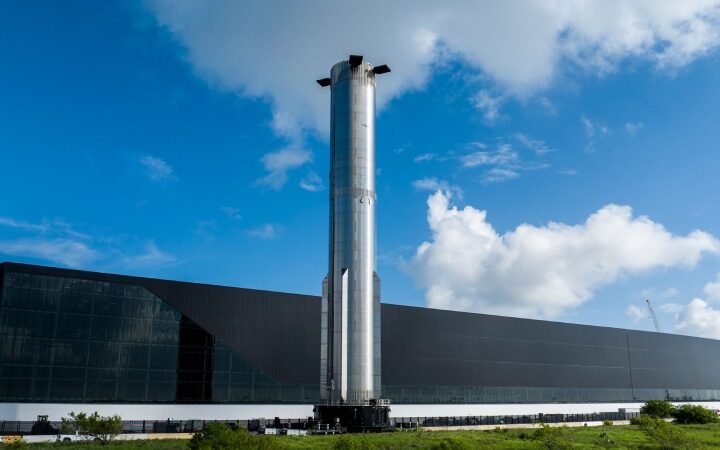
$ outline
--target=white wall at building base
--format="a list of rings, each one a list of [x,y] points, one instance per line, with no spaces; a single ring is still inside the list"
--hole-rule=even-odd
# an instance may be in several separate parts
[[[275,417],[297,419],[313,416],[313,406],[308,404],[292,405],[271,405],[189,404],[69,404],[47,403],[0,403],[0,420],[11,421],[33,421],[40,415],[48,415],[50,421],[56,421],[72,412],[97,412],[104,416],[117,414],[125,420],[193,420],[246,420],[260,418],[271,419]],[[573,414],[603,412],[616,412],[620,409],[639,409],[644,403],[591,403],[565,404],[551,403],[549,404],[451,404],[441,405],[397,404],[391,405],[391,417],[453,417],[476,416],[548,414]],[[711,409],[720,410],[720,402],[687,402],[704,406]]]

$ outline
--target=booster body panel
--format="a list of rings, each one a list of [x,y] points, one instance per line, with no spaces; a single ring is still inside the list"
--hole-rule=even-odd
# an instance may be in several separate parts
[[[363,403],[380,397],[380,285],[376,270],[375,204],[377,199],[375,191],[375,150],[374,146],[375,92],[375,74],[371,65],[365,62],[354,65],[346,60],[333,66],[330,79],[331,103],[330,232],[329,274],[323,284],[322,324],[321,397],[330,404]]]

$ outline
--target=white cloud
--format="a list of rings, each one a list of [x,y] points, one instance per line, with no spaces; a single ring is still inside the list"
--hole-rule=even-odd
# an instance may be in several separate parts
[[[524,172],[542,169],[549,167],[548,164],[539,159],[536,161],[526,161],[521,158],[519,154],[510,143],[500,142],[495,149],[489,150],[483,145],[484,150],[472,152],[459,157],[460,161],[465,168],[473,168],[480,167],[484,168],[484,172],[480,175],[480,181],[484,184],[493,184],[511,180],[517,178]],[[529,139],[536,146],[547,146],[540,141],[534,141]],[[540,158],[544,155],[543,151],[538,152],[532,151]]]
[[[661,305],[657,308],[664,312],[671,315],[676,318],[685,309],[682,305],[675,303],[666,303]]]
[[[305,190],[312,192],[319,192],[325,188],[323,185],[322,180],[316,173],[311,171],[300,181],[300,187]]]
[[[47,261],[69,267],[84,267],[97,260],[100,256],[98,251],[90,247],[88,244],[67,238],[43,239],[45,238],[22,238],[9,241],[0,241],[0,254],[4,254],[16,257],[32,258]]]
[[[44,232],[48,231],[49,227],[47,223],[35,224],[19,221],[12,218],[6,217],[0,217],[0,225],[3,226],[20,229],[25,231],[40,232]]]
[[[493,166],[497,165],[502,166],[514,165],[518,163],[519,159],[518,153],[513,149],[512,145],[505,143],[500,143],[495,151],[476,151],[465,155],[460,158],[464,167],[469,168],[489,165]]]
[[[473,96],[470,100],[474,107],[478,109],[482,113],[486,123],[491,124],[496,122],[503,117],[500,112],[500,108],[505,100],[502,96],[494,95],[490,91],[483,89]]]
[[[715,308],[706,301],[699,298],[695,298],[684,308],[683,312],[679,314],[679,321],[675,328],[678,332],[716,339],[720,339],[720,309]]]
[[[514,137],[521,145],[530,150],[534,153],[539,156],[543,156],[549,153],[555,152],[558,150],[551,147],[546,143],[544,141],[531,138],[523,133],[516,133]]]
[[[175,179],[172,167],[164,160],[158,157],[146,155],[139,159],[140,164],[143,165],[150,180],[157,182]]]
[[[720,303],[720,272],[716,276],[716,281],[710,282],[705,285],[703,291],[706,295],[706,299],[695,298],[688,304],[684,306],[679,305],[675,312],[675,315],[678,322],[675,328],[678,332],[716,339],[720,339],[720,307],[713,306],[713,303],[717,304]]]
[[[276,113],[288,115],[300,128],[327,131],[328,92],[313,84],[314,80],[327,75],[330,65],[352,53],[362,54],[375,64],[388,63],[394,71],[382,80],[378,93],[378,107],[407,91],[423,88],[435,67],[441,67],[447,59],[459,60],[475,74],[494,82],[499,93],[523,97],[534,94],[550,85],[562,67],[578,67],[587,72],[603,74],[614,70],[630,57],[670,72],[716,49],[720,39],[717,22],[719,14],[718,0],[554,2],[527,0],[515,2],[467,1],[449,3],[424,0],[341,2],[327,0],[308,3],[279,1],[236,2],[230,1],[216,2],[156,0],[149,3],[160,24],[166,27],[186,49],[185,55],[197,74],[218,88],[248,96],[269,99]]]
[[[661,225],[644,216],[634,217],[629,206],[607,205],[588,217],[584,223],[572,225],[551,222],[544,226],[523,225],[499,235],[486,220],[487,213],[470,206],[460,209],[450,205],[450,194],[438,192],[428,198],[428,220],[433,239],[419,246],[407,268],[424,290],[428,307],[518,316],[550,318],[559,316],[589,300],[597,289],[610,284],[620,278],[662,268],[693,267],[704,254],[720,252],[720,241],[706,232],[694,231],[685,236],[674,236]]]
[[[631,303],[626,310],[626,315],[632,319],[635,324],[647,317],[645,311],[641,308]]]
[[[519,172],[513,169],[504,168],[500,167],[495,167],[485,172],[481,177],[481,182],[484,184],[492,184],[499,183],[507,181],[518,178],[521,174]]]
[[[176,263],[178,260],[175,256],[159,249],[155,242],[153,240],[146,242],[143,248],[140,252],[126,255],[121,258],[121,264],[126,267],[132,270],[163,267]]]
[[[0,241],[0,255],[7,255],[15,257],[36,259],[74,268],[93,268],[106,270],[120,267],[130,269],[138,268],[145,269],[161,267],[177,261],[176,257],[160,250],[154,242],[124,237],[95,236],[78,231],[70,224],[60,219],[43,219],[40,224],[28,223],[5,217],[0,217],[0,225],[19,231],[21,235]]]
[[[432,153],[426,153],[419,155],[414,158],[414,162],[423,162],[430,161],[436,158],[437,155],[436,155]]]
[[[558,109],[556,105],[552,101],[546,97],[541,97],[537,100],[539,104],[548,116],[553,116],[557,115]]]
[[[281,228],[279,226],[272,224],[265,224],[249,231],[251,236],[266,240],[270,240],[276,238],[279,234],[281,232]]]
[[[660,290],[653,288],[648,288],[644,289],[640,292],[639,297],[644,300],[649,299],[652,301],[662,301],[666,300],[673,299],[679,296],[680,292],[675,288],[672,287]]]
[[[264,167],[268,174],[257,181],[258,183],[269,187],[274,190],[280,190],[286,183],[288,179],[288,171],[300,167],[313,159],[310,152],[302,148],[291,146],[274,152],[265,154],[261,159]]]
[[[634,135],[644,127],[643,123],[639,122],[636,123],[628,122],[626,123],[625,124],[625,129],[628,134],[633,135]]]
[[[575,169],[561,169],[556,172],[561,175],[571,176],[575,176],[579,174],[579,172]]]
[[[718,273],[716,277],[717,281],[711,282],[706,285],[703,290],[709,300],[713,301],[720,302],[720,273]]]
[[[243,217],[239,208],[228,206],[224,206],[219,208],[223,213],[224,213],[230,218],[235,220],[239,220]]]
[[[610,129],[605,125],[597,121],[594,121],[583,115],[581,117],[581,121],[587,140],[585,150],[589,152],[594,152],[598,140],[606,136],[610,133]]]
[[[439,190],[452,193],[452,195],[460,199],[463,197],[463,191],[459,186],[451,184],[444,180],[439,180],[434,177],[428,177],[419,179],[412,182],[412,186],[419,191],[430,191],[434,192]]]

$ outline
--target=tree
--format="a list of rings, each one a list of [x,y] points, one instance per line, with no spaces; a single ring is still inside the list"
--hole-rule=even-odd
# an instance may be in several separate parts
[[[681,424],[701,424],[714,423],[718,421],[717,413],[700,405],[685,404],[675,408],[672,415],[675,419],[676,423]]]
[[[663,400],[650,400],[645,403],[642,407],[640,411],[641,414],[659,418],[666,418],[671,417],[675,408],[670,402]]]
[[[100,416],[97,411],[89,415],[83,412],[77,413],[71,412],[68,418],[62,418],[62,428],[63,432],[76,432],[85,439],[99,441],[104,445],[113,440],[122,432],[122,421],[121,417],[117,415],[109,416]]]

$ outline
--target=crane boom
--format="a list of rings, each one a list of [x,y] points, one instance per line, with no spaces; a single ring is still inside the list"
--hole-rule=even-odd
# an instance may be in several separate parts
[[[649,299],[646,299],[646,301],[649,313],[649,317],[652,319],[656,332],[662,333],[662,330],[659,323],[655,313],[653,307],[652,307]]]

